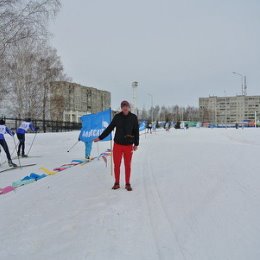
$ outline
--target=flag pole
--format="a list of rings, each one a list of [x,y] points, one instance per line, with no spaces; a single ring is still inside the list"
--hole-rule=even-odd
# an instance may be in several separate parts
[[[96,144],[97,150],[98,157],[100,154],[99,143],[97,142]]]
[[[112,139],[110,142],[111,156],[111,176],[113,176],[113,153],[112,148],[113,150]]]
[[[110,155],[111,159],[111,176],[113,176],[113,142],[112,137],[111,135],[110,145],[111,153],[111,157]],[[112,122],[112,108],[110,108],[111,112],[110,110],[110,122]],[[111,134],[112,136],[112,133]]]

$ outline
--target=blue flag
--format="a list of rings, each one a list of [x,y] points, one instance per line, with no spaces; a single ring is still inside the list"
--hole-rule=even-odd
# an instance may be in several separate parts
[[[144,131],[146,128],[146,121],[142,121],[139,125],[139,131]]]
[[[97,113],[95,114],[85,115],[80,118],[82,123],[82,127],[81,132],[79,137],[81,141],[85,142],[89,142],[100,136],[105,129],[107,128],[111,121],[111,109],[109,109],[102,112]],[[104,139],[101,141],[108,141],[112,140],[112,134],[111,134]]]

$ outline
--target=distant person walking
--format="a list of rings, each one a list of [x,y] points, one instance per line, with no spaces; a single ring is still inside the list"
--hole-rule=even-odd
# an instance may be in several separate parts
[[[0,121],[0,144],[4,150],[6,154],[8,161],[9,166],[12,167],[16,167],[18,166],[14,163],[12,161],[8,146],[4,136],[6,134],[8,134],[13,137],[15,133],[10,130],[10,129],[6,127],[4,118],[3,120],[2,118]],[[1,148],[0,151],[1,153]]]
[[[34,132],[36,132],[37,129],[34,127],[30,118],[27,119],[21,123],[20,127],[17,130],[17,137],[19,141],[18,150],[17,154],[19,158],[21,154],[22,156],[23,157],[28,157],[25,153],[25,134],[26,134],[28,130],[30,130]]]
[[[110,124],[99,137],[94,140],[95,143],[106,138],[116,127],[116,131],[114,139],[113,156],[114,164],[115,182],[112,188],[115,190],[120,188],[120,169],[122,158],[124,158],[125,172],[125,188],[129,191],[133,191],[130,183],[131,173],[131,164],[133,151],[137,151],[139,144],[139,126],[137,116],[130,111],[130,104],[126,101],[122,101],[121,106],[121,112],[115,115],[115,116]]]

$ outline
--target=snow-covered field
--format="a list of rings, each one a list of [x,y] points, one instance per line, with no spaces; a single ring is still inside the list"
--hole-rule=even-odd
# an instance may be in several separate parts
[[[90,164],[75,167],[18,189],[14,192],[0,196],[0,259],[29,260],[79,260],[83,259],[98,260],[158,259],[181,260],[260,260],[260,129],[191,129],[187,131],[172,131],[168,133],[160,131],[156,134],[142,136],[140,149],[135,155],[133,162],[133,173],[132,184],[135,191],[129,192],[123,189],[116,191],[111,190],[113,179],[110,174],[110,167],[106,168],[103,161],[94,161]],[[84,145],[80,144],[69,153],[65,152],[77,140],[78,132],[67,133],[39,134],[31,153],[34,158],[23,159],[22,163],[36,162],[38,165],[32,168],[20,169],[0,174],[0,187],[6,186],[32,172],[39,173],[40,165],[52,169],[74,159],[83,159]],[[109,147],[109,143],[100,143],[98,147],[95,143],[93,154],[95,155]],[[28,147],[34,135],[27,135]],[[8,139],[12,150],[12,140]]]

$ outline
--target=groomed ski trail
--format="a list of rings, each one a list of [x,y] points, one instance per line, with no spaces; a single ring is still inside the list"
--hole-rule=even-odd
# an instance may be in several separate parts
[[[199,260],[260,259],[260,250],[258,244],[260,237],[259,155],[259,146],[241,144],[238,140],[260,144],[260,132],[252,130],[238,132],[234,130],[216,129],[191,129],[187,131],[172,131],[168,133],[161,131],[156,134],[142,136],[140,149],[134,154],[133,161],[132,192],[127,192],[124,188],[124,171],[122,166],[121,179],[121,190],[112,191],[113,179],[110,174],[110,165],[106,168],[103,161],[94,161],[84,167],[73,167],[72,169],[23,187],[0,198],[0,208],[4,214],[0,214],[0,259],[8,258],[14,260],[60,260],[83,260],[101,260],[105,259],[118,260]],[[66,153],[68,143],[73,143],[78,136],[78,132],[50,134],[40,134],[35,147],[35,153],[42,154],[42,158],[33,159],[40,165],[44,163],[50,169],[76,158],[80,158],[84,152],[84,145],[82,144],[70,154]],[[1,175],[1,188],[28,174],[27,168]],[[102,150],[107,149],[108,143],[101,143]],[[226,134],[233,136],[236,140],[228,139]],[[38,172],[38,167],[33,167],[30,171]],[[94,144],[94,155],[98,153]]]
[[[149,153],[145,153],[143,158],[142,179],[144,195],[146,199],[146,203],[148,210],[148,215],[153,233],[153,237],[155,241],[157,252],[158,259],[163,260],[168,260],[171,256],[173,260],[174,259],[186,260],[185,254],[185,250],[180,243],[176,230],[174,230],[172,222],[168,215],[166,206],[164,204],[161,198],[160,191],[158,190],[156,178],[155,179],[153,168],[153,162]]]

